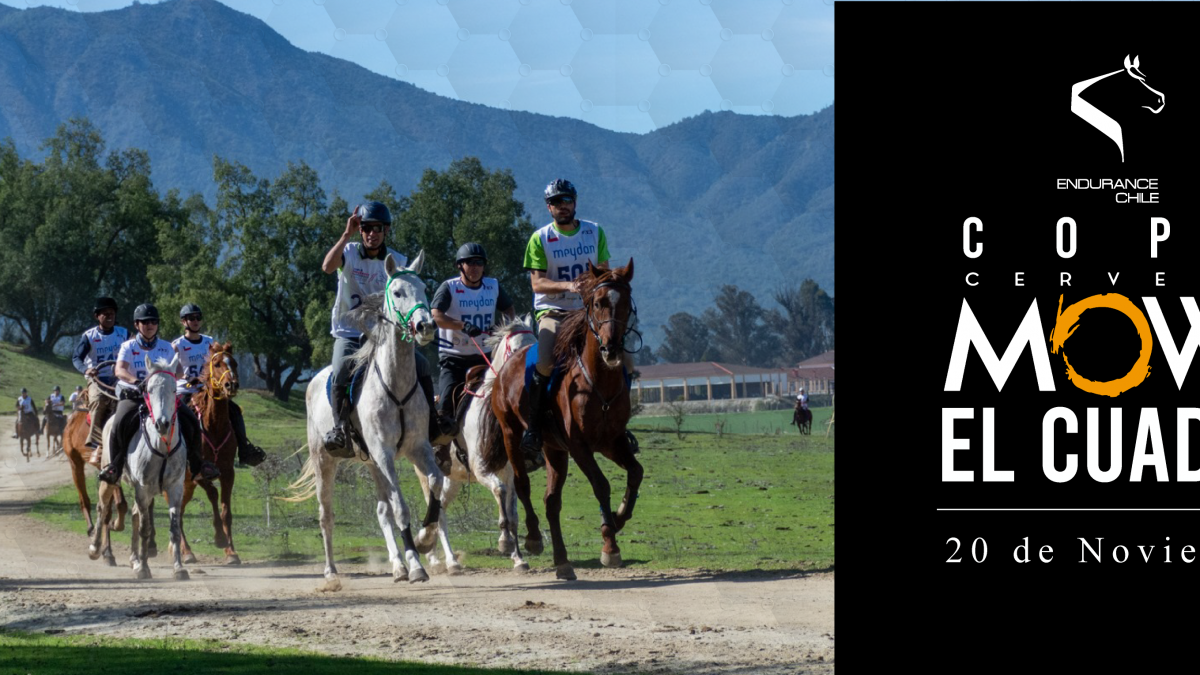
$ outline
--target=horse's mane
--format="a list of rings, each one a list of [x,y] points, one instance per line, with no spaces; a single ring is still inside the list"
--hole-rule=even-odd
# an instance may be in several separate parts
[[[384,291],[365,296],[359,306],[345,313],[343,317],[350,325],[364,333],[367,337],[364,343],[351,357],[353,362],[352,368],[357,369],[368,363],[373,359],[376,349],[381,345],[386,343],[388,337],[387,333],[393,329],[393,325],[378,320],[384,305]]]
[[[484,339],[484,346],[489,350],[494,350],[503,343],[506,338],[513,332],[519,330],[527,330],[532,332],[532,328],[524,315],[516,317],[512,320],[498,326],[494,326],[492,334]]]
[[[580,284],[580,294],[585,304],[584,308],[570,311],[559,327],[555,343],[554,356],[556,361],[567,362],[573,357],[582,354],[586,343],[587,327],[586,303],[589,302],[597,286],[602,283],[609,282],[629,286],[624,277],[627,266],[610,270],[594,267],[574,279]]]

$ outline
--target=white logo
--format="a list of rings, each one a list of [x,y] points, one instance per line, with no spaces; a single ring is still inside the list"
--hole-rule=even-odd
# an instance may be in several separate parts
[[[1124,72],[1137,81],[1147,90],[1154,95],[1149,98],[1158,106],[1141,105],[1152,113],[1157,114],[1165,107],[1165,95],[1145,83],[1146,77],[1139,69],[1139,60],[1136,56],[1131,62],[1127,54],[1124,61],[1124,69],[1072,84],[1071,110],[1116,143],[1121,153],[1122,163],[1124,159],[1123,137],[1121,126],[1111,117],[1080,97],[1081,93],[1096,82]]]

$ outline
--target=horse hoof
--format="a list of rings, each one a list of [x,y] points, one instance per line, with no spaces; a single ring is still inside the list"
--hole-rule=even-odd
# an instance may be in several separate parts
[[[410,583],[423,582],[428,581],[429,577],[426,571],[422,568],[419,567],[412,571],[408,575],[408,579]]]
[[[148,579],[152,578],[150,570],[148,565],[144,565],[136,571],[136,579]]]
[[[93,546],[91,546],[88,553],[90,560],[96,560],[101,556],[99,549]]]
[[[182,569],[174,572],[174,579],[177,581],[185,581],[190,579],[189,572],[188,574],[187,570]]]
[[[158,552],[156,544],[152,541],[147,548],[146,558],[153,558],[157,556]]]
[[[402,566],[400,566],[399,569],[394,570],[393,575],[393,583],[403,581],[408,579],[408,571]]]
[[[556,577],[561,580],[567,580],[572,581],[577,579],[576,575],[573,569],[573,566],[568,563],[565,563],[556,567]]]
[[[461,565],[456,562],[446,564],[446,573],[451,576],[458,576],[464,574],[464,569]]]
[[[103,557],[106,565],[110,567],[116,567],[117,565],[116,560],[115,562],[115,557],[110,554]]]
[[[521,574],[528,574],[530,570],[529,564],[523,562],[514,566],[514,572]]]
[[[241,563],[240,557],[236,554],[232,554],[226,556],[224,564],[229,565],[240,565]]]
[[[622,560],[620,552],[610,554],[602,551],[600,558],[601,564],[607,568],[618,568],[622,566]]]
[[[228,540],[223,533],[214,536],[213,545],[217,548],[223,549],[229,546]]]
[[[86,533],[88,537],[91,537],[94,533],[94,525],[88,527],[87,533]]]
[[[193,553],[189,551],[187,554],[182,557],[182,562],[185,564],[197,564],[197,560]]]
[[[498,551],[503,555],[511,555],[515,549],[514,542],[510,539],[505,539],[501,538],[498,543]]]
[[[526,537],[525,542],[525,550],[531,555],[540,555],[543,551],[543,542],[542,538],[534,539]]]
[[[419,530],[414,538],[414,545],[417,552],[421,554],[427,554],[434,549],[434,547],[437,542],[436,529],[432,527]]]
[[[321,592],[336,592],[342,590],[342,584],[340,578],[336,575],[331,575],[326,577],[324,583],[316,589]]]

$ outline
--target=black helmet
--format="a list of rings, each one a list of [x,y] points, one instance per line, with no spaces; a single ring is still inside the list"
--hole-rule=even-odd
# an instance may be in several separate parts
[[[190,314],[198,314],[202,315],[202,311],[200,307],[193,303],[188,303],[183,306],[179,312],[179,316],[181,319]]]
[[[464,244],[458,249],[456,259],[456,264],[462,263],[465,260],[473,258],[482,258],[486,263],[487,256],[485,251],[481,244],[473,242],[469,242]]]
[[[389,209],[383,203],[376,201],[370,201],[357,207],[356,212],[359,215],[362,222],[379,222],[390,226],[392,223],[392,219]]]
[[[575,187],[570,181],[563,179],[556,179],[548,184],[544,192],[545,201],[548,203],[554,198],[565,195],[573,198],[577,198],[577,192]]]
[[[149,319],[159,319],[159,313],[156,307],[151,304],[142,304],[135,309],[133,319],[136,321],[143,321]]]
[[[117,312],[118,308],[116,301],[110,297],[102,297],[96,299],[93,314],[97,314],[106,309],[111,309]]]
[[[21,394],[25,394],[27,393],[27,389],[24,387],[22,387],[21,390]]]
[[[76,391],[82,391],[83,388],[82,385],[77,385],[76,387]]]
[[[55,391],[59,391],[61,390],[60,386],[56,385],[53,390]]]

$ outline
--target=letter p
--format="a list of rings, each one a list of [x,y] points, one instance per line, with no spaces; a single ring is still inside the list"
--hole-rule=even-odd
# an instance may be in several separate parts
[[[1170,235],[1170,226],[1167,219],[1158,217],[1151,217],[1151,258],[1157,258],[1158,243],[1167,239]],[[1161,234],[1159,228],[1160,224],[1162,227]]]

